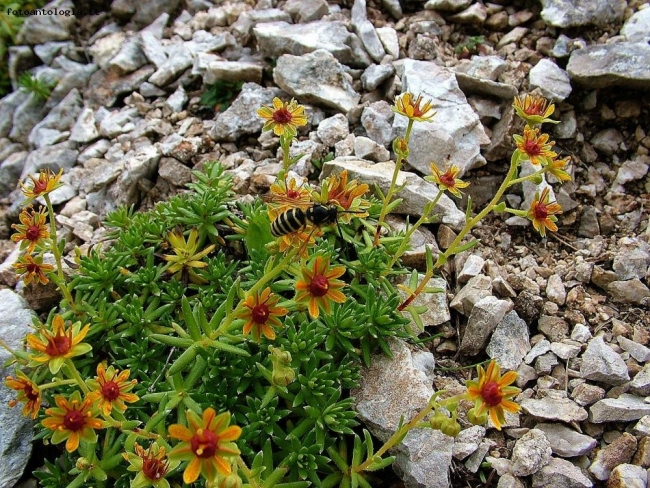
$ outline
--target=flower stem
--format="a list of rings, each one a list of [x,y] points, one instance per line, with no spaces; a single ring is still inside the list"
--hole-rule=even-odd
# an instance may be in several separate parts
[[[71,359],[66,359],[65,364],[70,375],[76,382],[84,394],[88,394],[90,391],[88,387],[84,381],[81,377],[74,363]]]
[[[382,206],[373,243],[374,247],[378,246],[380,233],[382,227],[384,223],[390,202],[394,196],[397,178],[405,158],[402,153],[398,153],[397,156],[390,186],[382,202]],[[408,145],[414,121],[413,119],[409,119],[404,138],[403,137],[405,145]]]

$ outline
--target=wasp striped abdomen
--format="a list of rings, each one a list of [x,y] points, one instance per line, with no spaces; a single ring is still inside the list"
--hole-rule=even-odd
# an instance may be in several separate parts
[[[290,234],[299,231],[305,227],[307,222],[307,218],[305,212],[299,208],[293,208],[282,213],[272,222],[270,227],[271,233],[274,237],[278,237]]]

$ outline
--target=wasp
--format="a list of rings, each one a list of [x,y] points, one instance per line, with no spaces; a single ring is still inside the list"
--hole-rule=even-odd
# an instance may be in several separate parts
[[[303,230],[309,224],[316,226],[328,225],[338,223],[337,219],[340,211],[337,206],[332,204],[328,205],[313,203],[311,206],[304,210],[298,207],[289,209],[279,214],[271,224],[271,234],[275,237],[279,237]]]

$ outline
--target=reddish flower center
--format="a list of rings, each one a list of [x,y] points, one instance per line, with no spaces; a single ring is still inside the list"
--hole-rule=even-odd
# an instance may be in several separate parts
[[[35,401],[37,400],[39,395],[37,390],[35,390],[31,385],[27,385],[24,387],[24,391],[26,398],[30,401]]]
[[[38,263],[32,262],[33,263],[28,263],[26,266],[26,268],[29,273],[33,273],[35,274],[40,272],[40,266]]]
[[[119,397],[120,391],[118,384],[113,381],[108,381],[103,385],[101,389],[102,395],[106,400],[113,401]]]
[[[320,275],[315,275],[312,280],[310,284],[310,292],[312,296],[319,297],[325,296],[328,292],[329,288],[329,282],[326,276]]]
[[[272,116],[274,121],[279,124],[287,124],[291,122],[292,118],[292,114],[285,108],[281,108],[273,112],[273,116]]]
[[[529,106],[527,107],[526,108],[524,112],[528,115],[543,115],[545,111],[546,108],[544,102],[541,100],[536,100],[532,102],[531,102]]]
[[[265,324],[269,317],[270,313],[269,308],[264,304],[259,304],[252,308],[251,315],[252,319],[255,323],[260,324]]]
[[[45,192],[47,188],[47,181],[46,181],[39,179],[38,181],[34,181],[34,185],[32,191],[32,193],[37,194],[37,195]]]
[[[499,405],[501,402],[503,397],[501,391],[501,389],[497,382],[491,381],[485,384],[482,389],[481,395],[485,403],[492,407]]]
[[[35,241],[39,239],[40,235],[40,227],[35,225],[33,225],[28,227],[25,234],[28,240],[33,241]]]
[[[531,140],[529,139],[524,142],[524,150],[527,154],[531,156],[535,156],[541,154],[542,151],[540,146],[535,140]]]
[[[63,420],[63,424],[67,430],[73,431],[75,432],[82,429],[85,423],[83,414],[76,410],[69,410],[65,415]]]
[[[168,467],[168,463],[156,458],[148,457],[143,457],[142,473],[149,479],[155,481],[163,478],[167,471]]]
[[[455,179],[453,175],[449,172],[445,172],[444,174],[440,175],[439,179],[444,186],[452,188],[455,187]]]
[[[219,437],[213,431],[202,429],[198,429],[197,433],[190,439],[190,443],[191,449],[198,458],[210,458],[217,452]]]
[[[292,189],[288,189],[286,193],[287,197],[291,199],[297,199],[300,197],[300,193],[298,190]]]
[[[545,204],[541,202],[539,202],[534,206],[533,213],[535,220],[542,221],[546,220],[549,214],[547,208]]]
[[[71,338],[64,335],[58,335],[48,339],[48,343],[45,349],[46,354],[53,357],[64,355],[69,352],[71,348],[72,342]]]

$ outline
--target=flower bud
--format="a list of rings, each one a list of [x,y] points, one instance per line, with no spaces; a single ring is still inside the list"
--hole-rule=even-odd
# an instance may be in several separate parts
[[[80,470],[78,471],[83,471],[87,470],[91,468],[92,464],[88,459],[84,457],[79,457],[81,458],[78,458],[75,464],[76,469]]]
[[[272,383],[276,386],[285,387],[292,383],[295,379],[295,373],[292,368],[286,367],[280,367],[278,368],[274,368],[272,375]]]
[[[487,421],[487,412],[484,412],[479,415],[476,414],[476,410],[477,409],[473,408],[468,411],[467,416],[468,420],[474,425],[484,425]]]
[[[440,412],[436,412],[436,414],[430,418],[429,422],[432,429],[436,430],[440,430],[443,422],[444,422],[449,419],[448,418],[447,416]]]
[[[445,434],[452,437],[456,437],[460,433],[461,427],[455,418],[449,418],[443,421],[441,426],[440,431]]]

